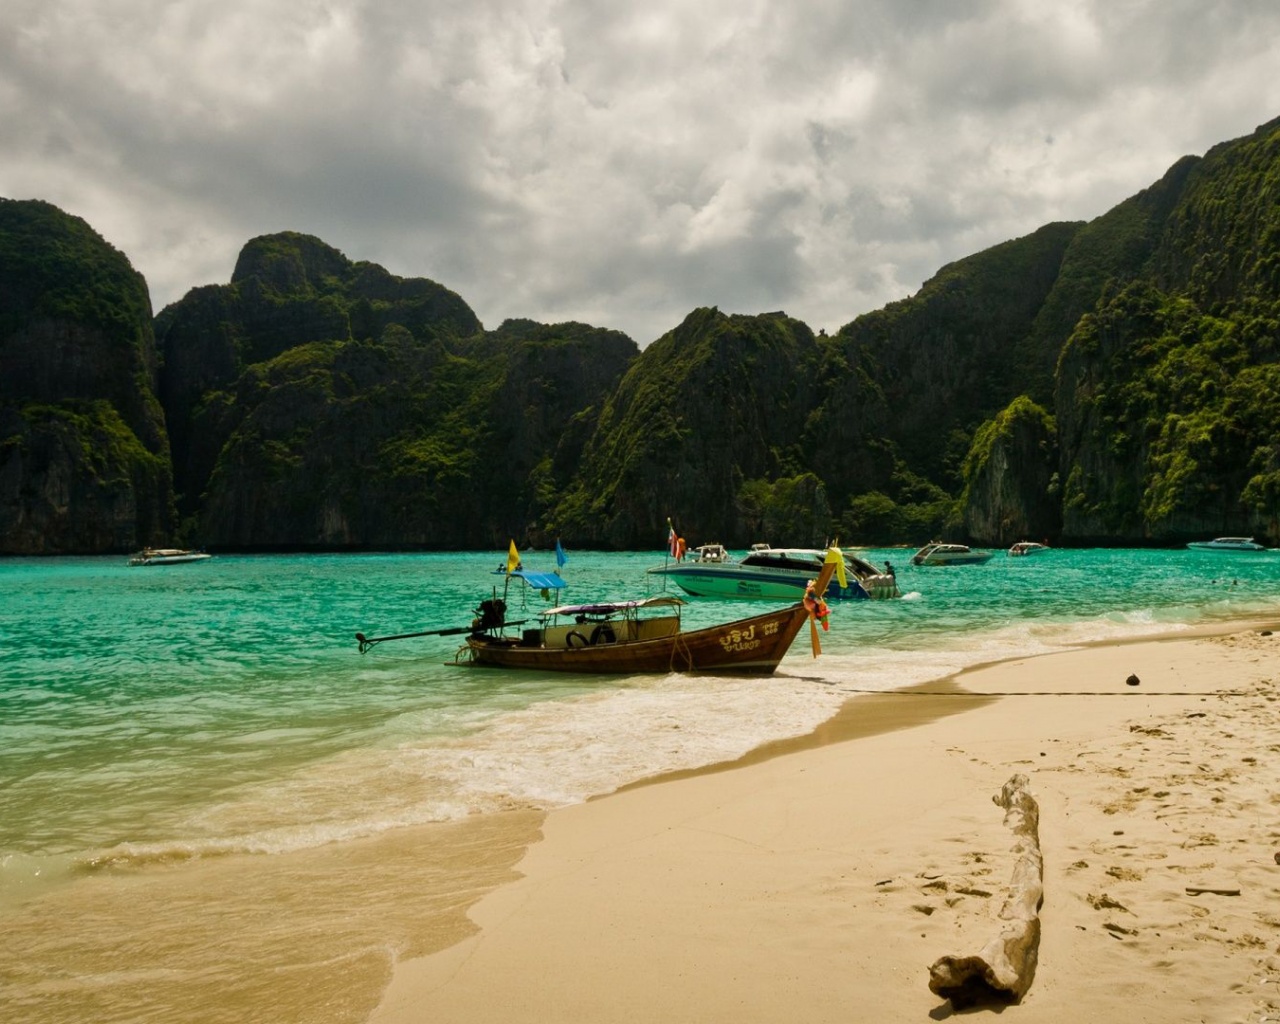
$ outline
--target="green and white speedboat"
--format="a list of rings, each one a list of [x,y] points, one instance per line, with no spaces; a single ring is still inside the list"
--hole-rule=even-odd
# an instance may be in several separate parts
[[[734,559],[721,544],[707,544],[694,549],[687,559],[649,568],[647,573],[668,577],[688,594],[700,597],[766,599],[793,601],[803,596],[806,585],[817,578],[826,556],[825,550],[798,548],[775,548],[759,543],[741,560]],[[894,575],[882,572],[869,562],[845,551],[847,586],[842,588],[836,578],[832,578],[825,595],[828,600],[843,599],[891,598],[900,596]]]

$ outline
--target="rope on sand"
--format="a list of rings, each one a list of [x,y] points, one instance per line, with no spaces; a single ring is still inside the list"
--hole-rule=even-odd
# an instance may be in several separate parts
[[[1175,691],[985,691],[981,692],[960,690],[952,691],[885,690],[861,688],[840,687],[838,692],[910,697],[946,697],[971,698],[1035,696],[1040,697],[1086,696],[1109,697],[1131,697],[1135,696],[1150,697],[1249,697],[1257,694],[1244,691],[1185,692]],[[832,685],[826,680],[814,680]]]

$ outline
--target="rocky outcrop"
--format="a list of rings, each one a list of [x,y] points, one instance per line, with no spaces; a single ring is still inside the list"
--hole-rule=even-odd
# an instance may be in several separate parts
[[[126,259],[83,222],[43,202],[0,200],[0,437],[0,554],[44,554],[118,552],[171,539],[174,527],[169,450],[162,410],[155,394],[157,361],[147,285]]]
[[[230,422],[208,414],[207,406],[226,405],[226,394],[246,369],[310,344],[375,339],[395,325],[421,344],[473,335],[482,329],[476,316],[457,295],[433,281],[399,278],[374,264],[350,261],[343,254],[311,236],[288,232],[253,238],[241,251],[230,284],[196,288],[157,317],[157,332],[163,357],[160,390],[173,448],[175,483],[183,515],[197,514],[216,460],[229,435],[207,433],[210,425]]]
[[[997,417],[979,429],[965,467],[966,486],[963,498],[963,518],[966,534],[980,545],[1004,547],[1023,539],[1056,540],[1061,529],[1060,500],[1056,469],[1058,460],[1055,429],[1051,416],[1025,396],[1021,396]]]
[[[812,467],[826,482],[836,509],[856,495],[880,490],[896,499],[904,497],[904,470],[954,495],[961,489],[961,468],[976,429],[1026,390],[1027,381],[1037,376],[1036,367],[1054,362],[1062,339],[1044,341],[1038,350],[1025,342],[1057,279],[1063,257],[1081,224],[1052,224],[1027,237],[1000,245],[943,268],[917,295],[860,317],[840,330],[823,380],[828,390],[813,419],[807,450],[812,453]],[[1033,398],[1047,403],[1052,396],[1047,389]]]
[[[1054,224],[944,267],[912,297],[859,317],[829,338],[780,313],[741,317],[701,308],[641,354],[627,337],[585,325],[512,320],[487,333],[463,300],[443,286],[351,260],[318,239],[290,232],[247,242],[229,284],[197,288],[155,318],[156,352],[144,285],[125,260],[82,223],[44,204],[3,203],[0,224],[0,551],[118,550],[172,536],[171,474],[191,541],[236,548],[503,547],[508,538],[611,548],[651,547],[665,535],[668,515],[688,538],[728,543],[921,542],[933,534],[1000,544],[1027,536],[1074,544],[1173,544],[1205,534],[1255,534],[1279,543],[1280,508],[1280,205],[1280,121],[1174,165],[1160,181],[1088,224]]]
[[[1277,510],[1267,483],[1280,471],[1275,425],[1280,422],[1280,340],[1280,215],[1272,184],[1280,170],[1280,120],[1261,127],[1251,136],[1216,148],[1200,160],[1184,160],[1161,182],[1159,202],[1147,205],[1164,213],[1157,227],[1143,226],[1143,259],[1102,286],[1094,310],[1080,320],[1063,349],[1058,368],[1055,412],[1060,438],[1064,539],[1079,544],[1178,543],[1209,534],[1273,534]],[[1136,199],[1108,214],[1094,234],[1104,238],[1106,221],[1147,223],[1135,211]],[[1132,237],[1114,228],[1114,238]]]
[[[463,343],[464,354],[449,352],[441,341],[424,344],[395,324],[375,340],[317,343],[292,349],[271,360],[248,367],[230,392],[206,403],[197,415],[197,433],[228,438],[218,451],[202,511],[202,535],[213,545],[242,549],[357,548],[465,549],[505,545],[512,536],[524,537],[559,490],[550,452],[577,416],[590,415],[591,404],[614,387],[636,351],[625,336],[572,324]]]
[[[693,311],[681,325],[646,348],[605,403],[598,428],[583,453],[581,470],[571,492],[557,505],[549,526],[583,545],[617,548],[648,547],[663,543],[670,515],[689,538],[715,538],[731,544],[747,535],[740,495],[746,481],[791,476],[804,457],[800,449],[805,424],[816,397],[814,382],[819,359],[818,343],[807,326],[780,313],[738,317],[710,308]]]

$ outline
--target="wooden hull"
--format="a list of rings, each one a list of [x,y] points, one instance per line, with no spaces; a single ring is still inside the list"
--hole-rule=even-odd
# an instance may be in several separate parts
[[[740,674],[772,674],[809,616],[803,605],[795,606],[721,625],[646,640],[606,642],[584,647],[550,648],[513,639],[473,634],[467,642],[469,662],[473,665],[517,669],[603,674],[622,674],[684,672]]]

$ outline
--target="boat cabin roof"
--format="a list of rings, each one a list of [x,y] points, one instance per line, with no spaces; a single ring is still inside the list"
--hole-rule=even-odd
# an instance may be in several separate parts
[[[696,547],[688,558],[695,562],[725,562],[731,560],[729,553],[721,543],[707,543]]]
[[[829,549],[799,548],[774,548],[766,544],[753,544],[750,553],[741,560],[743,565],[767,566],[808,570],[818,568],[825,563]],[[880,575],[883,571],[869,561],[848,549],[841,548],[841,554],[845,561],[847,569],[860,576]]]
[[[753,547],[752,551],[742,559],[741,565],[752,566],[813,570],[820,567],[826,554],[813,549],[783,548],[765,548]]]
[[[521,569],[515,570],[509,573],[504,569],[494,570],[494,575],[502,575],[523,580],[531,587],[535,589],[561,589],[567,586],[564,579],[556,573],[542,572],[537,572]]]
[[[564,615],[571,616],[585,615],[590,616],[604,616],[620,614],[633,614],[641,608],[658,607],[675,607],[687,604],[682,598],[667,595],[619,602],[607,602],[566,606],[560,606],[539,612],[540,616],[547,618]]]

